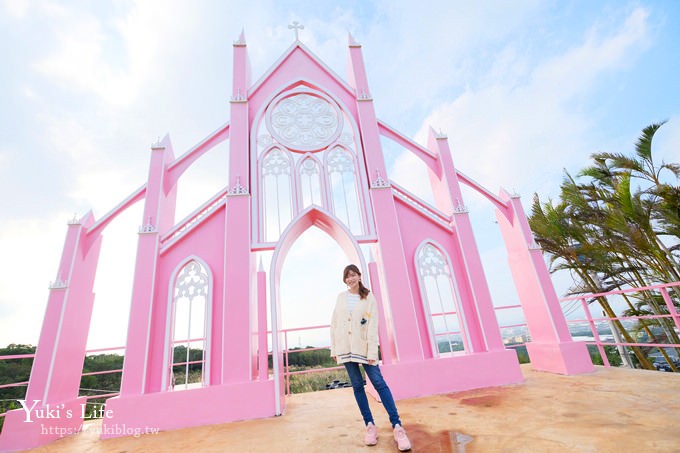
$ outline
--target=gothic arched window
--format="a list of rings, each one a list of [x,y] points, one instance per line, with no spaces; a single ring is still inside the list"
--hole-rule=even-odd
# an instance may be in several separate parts
[[[319,162],[311,157],[306,157],[301,163],[298,170],[299,176],[299,186],[301,202],[301,209],[304,209],[312,205],[323,206],[321,178],[321,172]]]
[[[351,152],[340,146],[336,146],[327,154],[327,167],[333,211],[336,216],[345,223],[352,233],[359,234],[363,232],[362,226],[363,222],[357,189],[356,167],[354,157]]]
[[[453,278],[447,257],[439,248],[428,242],[420,247],[416,256],[416,264],[424,305],[428,319],[433,350],[435,355],[465,350],[467,346],[466,334],[459,309]]]
[[[170,358],[168,387],[173,390],[181,390],[191,388],[193,384],[202,386],[207,384],[209,379],[207,353],[208,355],[210,312],[210,278],[207,270],[202,264],[195,260],[191,260],[181,268],[175,280],[171,305]]]
[[[338,101],[319,89],[299,83],[273,97],[255,119],[255,129],[251,135],[252,144],[257,151],[251,157],[253,177],[257,179],[257,196],[252,199],[253,224],[253,237],[264,246],[270,246],[277,241],[293,219],[312,206],[316,206],[328,213],[355,235],[363,236],[372,232],[372,221],[370,209],[363,204],[370,202],[364,176],[365,172],[360,138],[357,127],[349,111]]]
[[[287,152],[278,148],[273,148],[264,156],[261,166],[261,175],[263,198],[264,230],[264,237],[266,241],[276,241],[292,218],[294,208],[292,194],[291,161]]]

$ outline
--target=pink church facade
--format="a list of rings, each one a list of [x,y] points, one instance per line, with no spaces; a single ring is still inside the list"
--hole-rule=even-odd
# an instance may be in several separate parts
[[[94,299],[93,287],[103,230],[114,218],[137,202],[144,202],[144,213],[138,239],[137,254],[120,395],[107,401],[102,437],[114,437],[150,427],[164,430],[284,414],[279,282],[286,254],[304,231],[315,226],[329,235],[368,278],[380,305],[382,369],[397,399],[517,383],[523,380],[515,352],[504,347],[469,216],[461,190],[462,183],[481,193],[497,210],[497,218],[508,250],[509,264],[532,339],[527,346],[533,369],[573,375],[594,370],[584,344],[572,341],[539,248],[535,244],[519,199],[506,193],[493,194],[456,170],[446,137],[431,130],[427,148],[415,143],[376,118],[360,45],[350,37],[348,79],[342,80],[297,39],[258,82],[252,83],[244,34],[234,44],[234,74],[229,123],[177,159],[168,136],[152,146],[148,181],[99,221],[90,213],[69,225],[56,283],[52,285],[25,403],[80,414],[79,384]],[[226,187],[182,220],[175,219],[177,182],[182,173],[209,150],[227,140],[230,148]],[[389,179],[381,140],[390,140],[418,157],[428,167],[435,205],[427,203]],[[40,423],[26,422],[26,410],[9,411],[0,440],[0,449],[24,449],[47,443],[61,435],[42,433]],[[190,387],[176,384],[173,372],[189,362],[200,364],[202,382]],[[83,419],[63,417],[50,420],[51,425],[76,432]],[[271,253],[269,270],[259,265],[258,253]],[[182,345],[187,356],[177,360],[174,350]],[[268,365],[268,353],[274,354],[272,370]]]

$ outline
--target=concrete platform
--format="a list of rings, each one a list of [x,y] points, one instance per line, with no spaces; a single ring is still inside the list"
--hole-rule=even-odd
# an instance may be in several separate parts
[[[597,367],[595,372],[587,375],[565,376],[534,371],[526,364],[522,368],[526,380],[523,384],[398,401],[397,405],[405,427],[411,438],[414,452],[636,452],[680,452],[680,374]],[[37,452],[158,452],[179,451],[202,452],[342,452],[365,451],[374,453],[396,451],[387,416],[380,403],[370,400],[380,437],[377,447],[363,446],[363,425],[350,388],[326,391],[295,395],[289,398],[286,414],[280,417],[193,428],[140,436],[98,440],[101,422],[89,422],[82,433],[33,450]],[[462,448],[454,444],[458,433],[471,437],[472,441]]]

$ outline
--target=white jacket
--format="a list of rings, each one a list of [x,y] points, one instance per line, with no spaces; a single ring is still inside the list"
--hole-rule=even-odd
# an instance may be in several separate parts
[[[349,362],[368,363],[369,360],[378,360],[378,315],[377,304],[373,294],[369,293],[365,299],[360,299],[352,311],[348,310],[347,297],[347,291],[343,291],[338,295],[330,326],[331,342],[330,354],[335,357],[339,364]]]

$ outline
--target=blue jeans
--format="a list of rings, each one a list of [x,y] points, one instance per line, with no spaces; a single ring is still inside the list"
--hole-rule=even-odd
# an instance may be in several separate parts
[[[379,395],[383,405],[389,416],[392,427],[401,423],[393,397],[387,384],[383,378],[378,365],[374,365],[362,364],[368,378]],[[350,379],[353,389],[355,398],[365,423],[374,422],[365,391],[364,386],[364,381],[358,363],[354,362],[346,362],[344,364]]]

